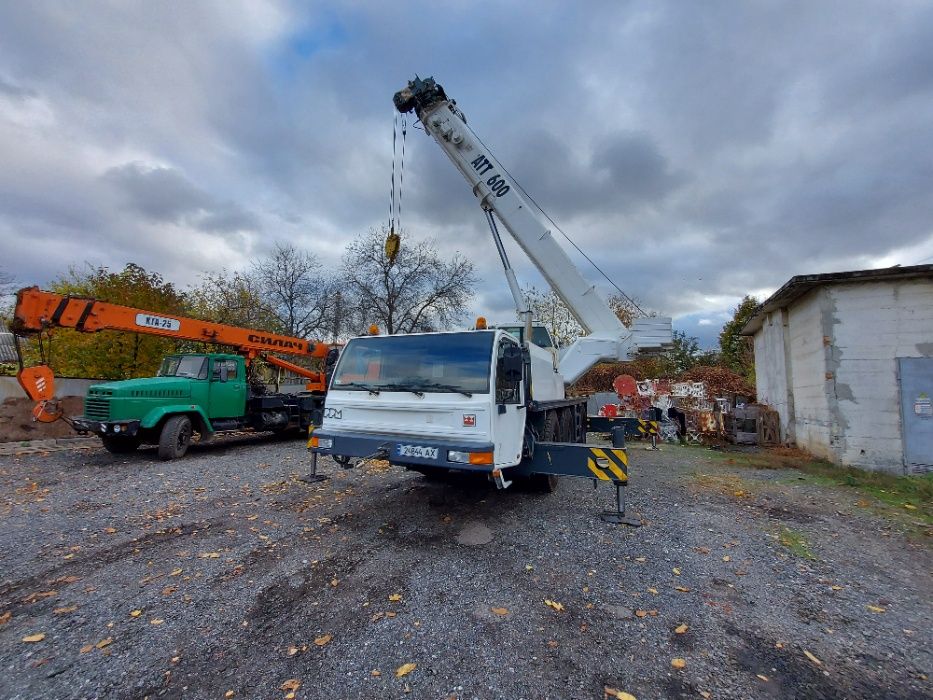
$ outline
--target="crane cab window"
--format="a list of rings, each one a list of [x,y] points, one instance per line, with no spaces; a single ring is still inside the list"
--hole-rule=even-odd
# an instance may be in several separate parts
[[[505,381],[503,377],[497,371],[495,388],[497,404],[516,404],[521,402],[521,382],[510,383]],[[503,357],[507,347],[519,348],[518,344],[506,339],[501,340],[497,349],[497,361]]]
[[[237,377],[237,367],[238,363],[232,359],[216,359],[213,366],[212,377],[213,381],[219,381],[221,374],[221,367],[224,366],[227,368],[227,377],[228,381],[235,380]]]

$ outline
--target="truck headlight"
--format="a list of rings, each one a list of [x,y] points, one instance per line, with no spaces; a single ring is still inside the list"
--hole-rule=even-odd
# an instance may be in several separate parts
[[[450,450],[447,454],[447,458],[449,462],[458,463],[468,464],[469,462],[470,453],[463,451],[458,451]]]
[[[333,438],[324,438],[316,436],[312,436],[310,440],[310,446],[313,448],[331,449],[333,446]]]
[[[113,426],[113,430],[115,433],[119,433],[121,430],[121,426],[119,425],[115,425]]]

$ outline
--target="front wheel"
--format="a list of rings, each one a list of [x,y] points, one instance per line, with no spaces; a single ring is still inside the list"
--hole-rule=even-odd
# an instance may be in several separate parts
[[[165,460],[171,460],[184,456],[190,444],[192,436],[192,425],[190,419],[184,415],[177,415],[169,418],[165,423],[160,434],[158,452],[160,459]]]
[[[126,454],[134,452],[139,446],[142,441],[137,437],[126,437],[106,436],[102,438],[102,442],[105,449],[112,454]]]

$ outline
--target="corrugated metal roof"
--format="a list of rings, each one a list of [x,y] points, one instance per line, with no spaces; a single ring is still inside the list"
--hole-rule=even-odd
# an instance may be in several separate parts
[[[0,321],[0,363],[17,362],[17,356],[15,348],[13,336],[6,324]]]
[[[898,267],[806,275],[799,275],[792,278],[759,306],[754,315],[742,329],[742,335],[753,335],[763,324],[764,318],[768,313],[788,306],[795,300],[818,286],[829,284],[839,284],[875,281],[898,280],[928,277],[933,279],[933,264]]]

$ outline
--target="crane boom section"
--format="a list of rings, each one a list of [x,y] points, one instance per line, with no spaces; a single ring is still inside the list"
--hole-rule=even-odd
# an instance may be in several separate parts
[[[515,184],[498,161],[469,127],[454,105],[448,99],[441,99],[431,104],[415,107],[425,129],[441,147],[468,182],[483,208],[494,213],[565,304],[587,334],[607,333],[617,337],[626,335],[628,331],[612,310],[580,273],[561,246],[554,239],[549,224]]]
[[[13,332],[19,334],[37,333],[50,328],[65,327],[84,332],[111,330],[140,333],[184,340],[232,346],[240,352],[252,357],[264,353],[273,352],[306,357],[324,358],[329,350],[328,344],[310,342],[303,339],[175,315],[135,308],[92,299],[66,296],[30,287],[18,291],[12,328]],[[316,374],[304,368],[305,377]]]

